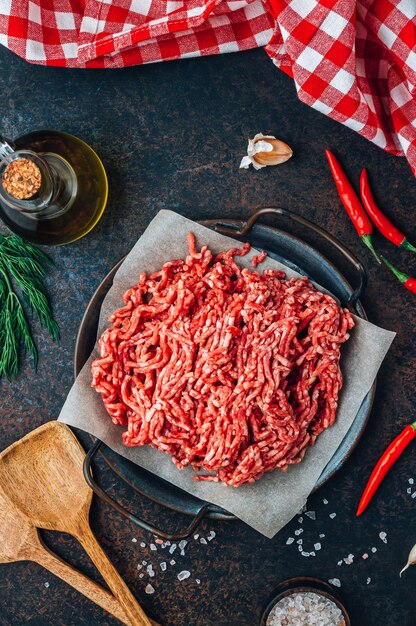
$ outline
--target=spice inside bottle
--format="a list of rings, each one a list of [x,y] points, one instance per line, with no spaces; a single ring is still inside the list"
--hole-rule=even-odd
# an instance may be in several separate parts
[[[2,178],[2,184],[5,191],[10,195],[17,199],[28,199],[33,197],[39,190],[41,186],[42,178],[41,172],[38,166],[33,162],[25,158],[19,158],[9,163],[4,172]]]

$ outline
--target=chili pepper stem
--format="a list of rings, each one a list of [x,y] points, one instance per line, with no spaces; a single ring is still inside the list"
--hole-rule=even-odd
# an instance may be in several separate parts
[[[372,235],[370,234],[366,234],[361,236],[361,239],[363,242],[371,252],[375,258],[378,264],[381,265],[381,261],[380,257],[376,251],[373,244],[372,239]]]
[[[399,248],[400,248],[416,253],[416,247],[407,240],[407,238],[404,238],[402,242],[400,243]]]
[[[403,284],[409,279],[409,275],[406,274],[397,269],[391,262],[387,260],[384,256],[380,255],[380,257],[384,263],[386,265],[399,281],[399,282]]]

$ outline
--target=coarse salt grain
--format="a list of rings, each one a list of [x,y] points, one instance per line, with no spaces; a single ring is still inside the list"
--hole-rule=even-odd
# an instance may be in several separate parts
[[[381,540],[385,543],[387,543],[387,533],[383,531],[379,533],[379,536]]]
[[[215,531],[210,531],[210,532],[207,537],[208,541],[210,541],[215,538],[216,535]]]
[[[179,548],[183,551],[186,546],[188,542],[185,540],[181,540],[179,543]]]
[[[320,542],[318,542],[314,544],[314,549],[317,551],[321,550],[321,546],[322,547]]]
[[[200,583],[200,579],[195,579],[197,584],[199,585]]]
[[[166,562],[162,562],[161,561],[160,566],[161,571],[166,571],[167,567],[167,566]]]
[[[412,488],[410,487],[407,488],[407,493],[410,494],[412,493]]]
[[[343,616],[341,611],[334,602],[316,593],[310,592],[293,593],[283,598],[273,606],[267,619],[267,626],[341,626],[343,623]]]
[[[177,577],[179,581],[182,581],[190,577],[190,572],[186,570],[184,570],[179,573],[178,573]]]
[[[289,537],[286,541],[286,545],[290,545],[294,542],[294,538],[293,537]]]
[[[205,538],[203,537],[200,538],[200,543],[204,545],[207,545],[207,542]]]
[[[319,538],[322,538],[320,539],[325,538],[325,534],[323,533],[322,532],[319,536]]]
[[[147,565],[147,561],[143,560],[142,563],[143,566],[146,566]]]
[[[306,511],[305,514],[308,517],[312,520],[316,520],[316,512],[314,511]]]
[[[376,547],[372,547],[371,550],[372,554],[373,553],[377,552],[377,548]]]
[[[364,553],[362,556],[362,558],[366,560],[366,558],[367,560],[369,556],[368,553]]]
[[[303,517],[302,516],[298,518],[298,522],[300,525],[303,521]]]
[[[408,481],[409,484],[412,485],[414,484],[414,480],[413,478],[409,478]]]
[[[367,585],[370,584],[371,580],[371,577],[368,577],[366,583],[367,581]]]
[[[141,566],[143,565],[139,563],[137,566],[137,569],[140,570],[141,570],[143,566]]]
[[[140,547],[144,548],[146,545],[144,542],[140,542]]]
[[[170,565],[174,566],[176,563],[176,562],[173,558],[170,562]]]
[[[354,559],[354,555],[350,554],[349,553],[348,557],[347,557],[343,559],[345,563],[345,564],[350,565],[352,564]]]
[[[329,579],[328,582],[333,585],[337,587],[341,587],[341,583],[339,579],[337,578],[332,578],[334,579]]]
[[[412,493],[411,497],[413,500],[416,496],[416,491]]]
[[[130,540],[134,543],[138,542],[137,541],[137,538],[134,538],[134,537]]]
[[[150,550],[152,551],[156,551],[157,549],[156,545],[152,543],[150,545]]]
[[[142,573],[141,574],[140,572],[139,577],[141,580],[144,576],[144,574]]]
[[[173,543],[169,549],[169,553],[172,554],[174,553],[177,547],[177,544]]]
[[[146,594],[153,594],[155,590],[153,586],[150,583],[146,586],[145,590]]]
[[[193,537],[196,542],[199,538],[199,534],[195,534]]]
[[[325,497],[322,502],[323,502],[324,505],[327,505],[329,502]]]
[[[294,533],[297,537],[298,536],[302,533],[304,532],[302,528],[295,530]]]
[[[329,513],[329,517],[332,519],[334,519],[336,517],[336,513],[334,512],[330,514]]]
[[[298,539],[296,543],[301,545],[303,543],[303,539]]]
[[[301,555],[305,557],[309,557],[310,555],[310,553],[305,551],[303,551],[302,550]]]
[[[49,582],[45,582],[44,584],[45,588],[49,588],[50,587],[50,583]]]
[[[338,561],[337,565],[340,566],[343,564],[343,560],[339,560],[341,561]]]

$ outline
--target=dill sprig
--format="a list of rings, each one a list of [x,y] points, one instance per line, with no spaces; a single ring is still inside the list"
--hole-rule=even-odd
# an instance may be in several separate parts
[[[15,287],[19,288],[24,301],[43,327],[49,331],[55,341],[59,341],[59,328],[53,316],[46,289],[42,281],[46,273],[47,266],[52,263],[51,259],[43,252],[17,235],[0,235],[0,377],[5,376],[15,378],[18,374],[20,354],[22,350],[28,353],[32,357],[33,368],[37,366],[38,354],[25,313],[21,300],[16,292]]]

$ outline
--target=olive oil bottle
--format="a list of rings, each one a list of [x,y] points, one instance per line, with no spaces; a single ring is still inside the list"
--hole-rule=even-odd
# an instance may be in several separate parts
[[[57,131],[41,130],[24,135],[10,143],[0,138],[0,216],[10,229],[27,240],[39,244],[60,245],[72,242],[82,237],[92,230],[102,215],[106,205],[108,193],[108,181],[102,162],[92,148],[83,141],[72,135]],[[29,170],[32,175],[27,187],[28,193],[24,193],[25,175]],[[18,193],[13,194],[13,189],[19,189]],[[34,179],[42,183],[33,184]],[[30,196],[30,190],[37,190]],[[16,185],[13,187],[13,175]]]

